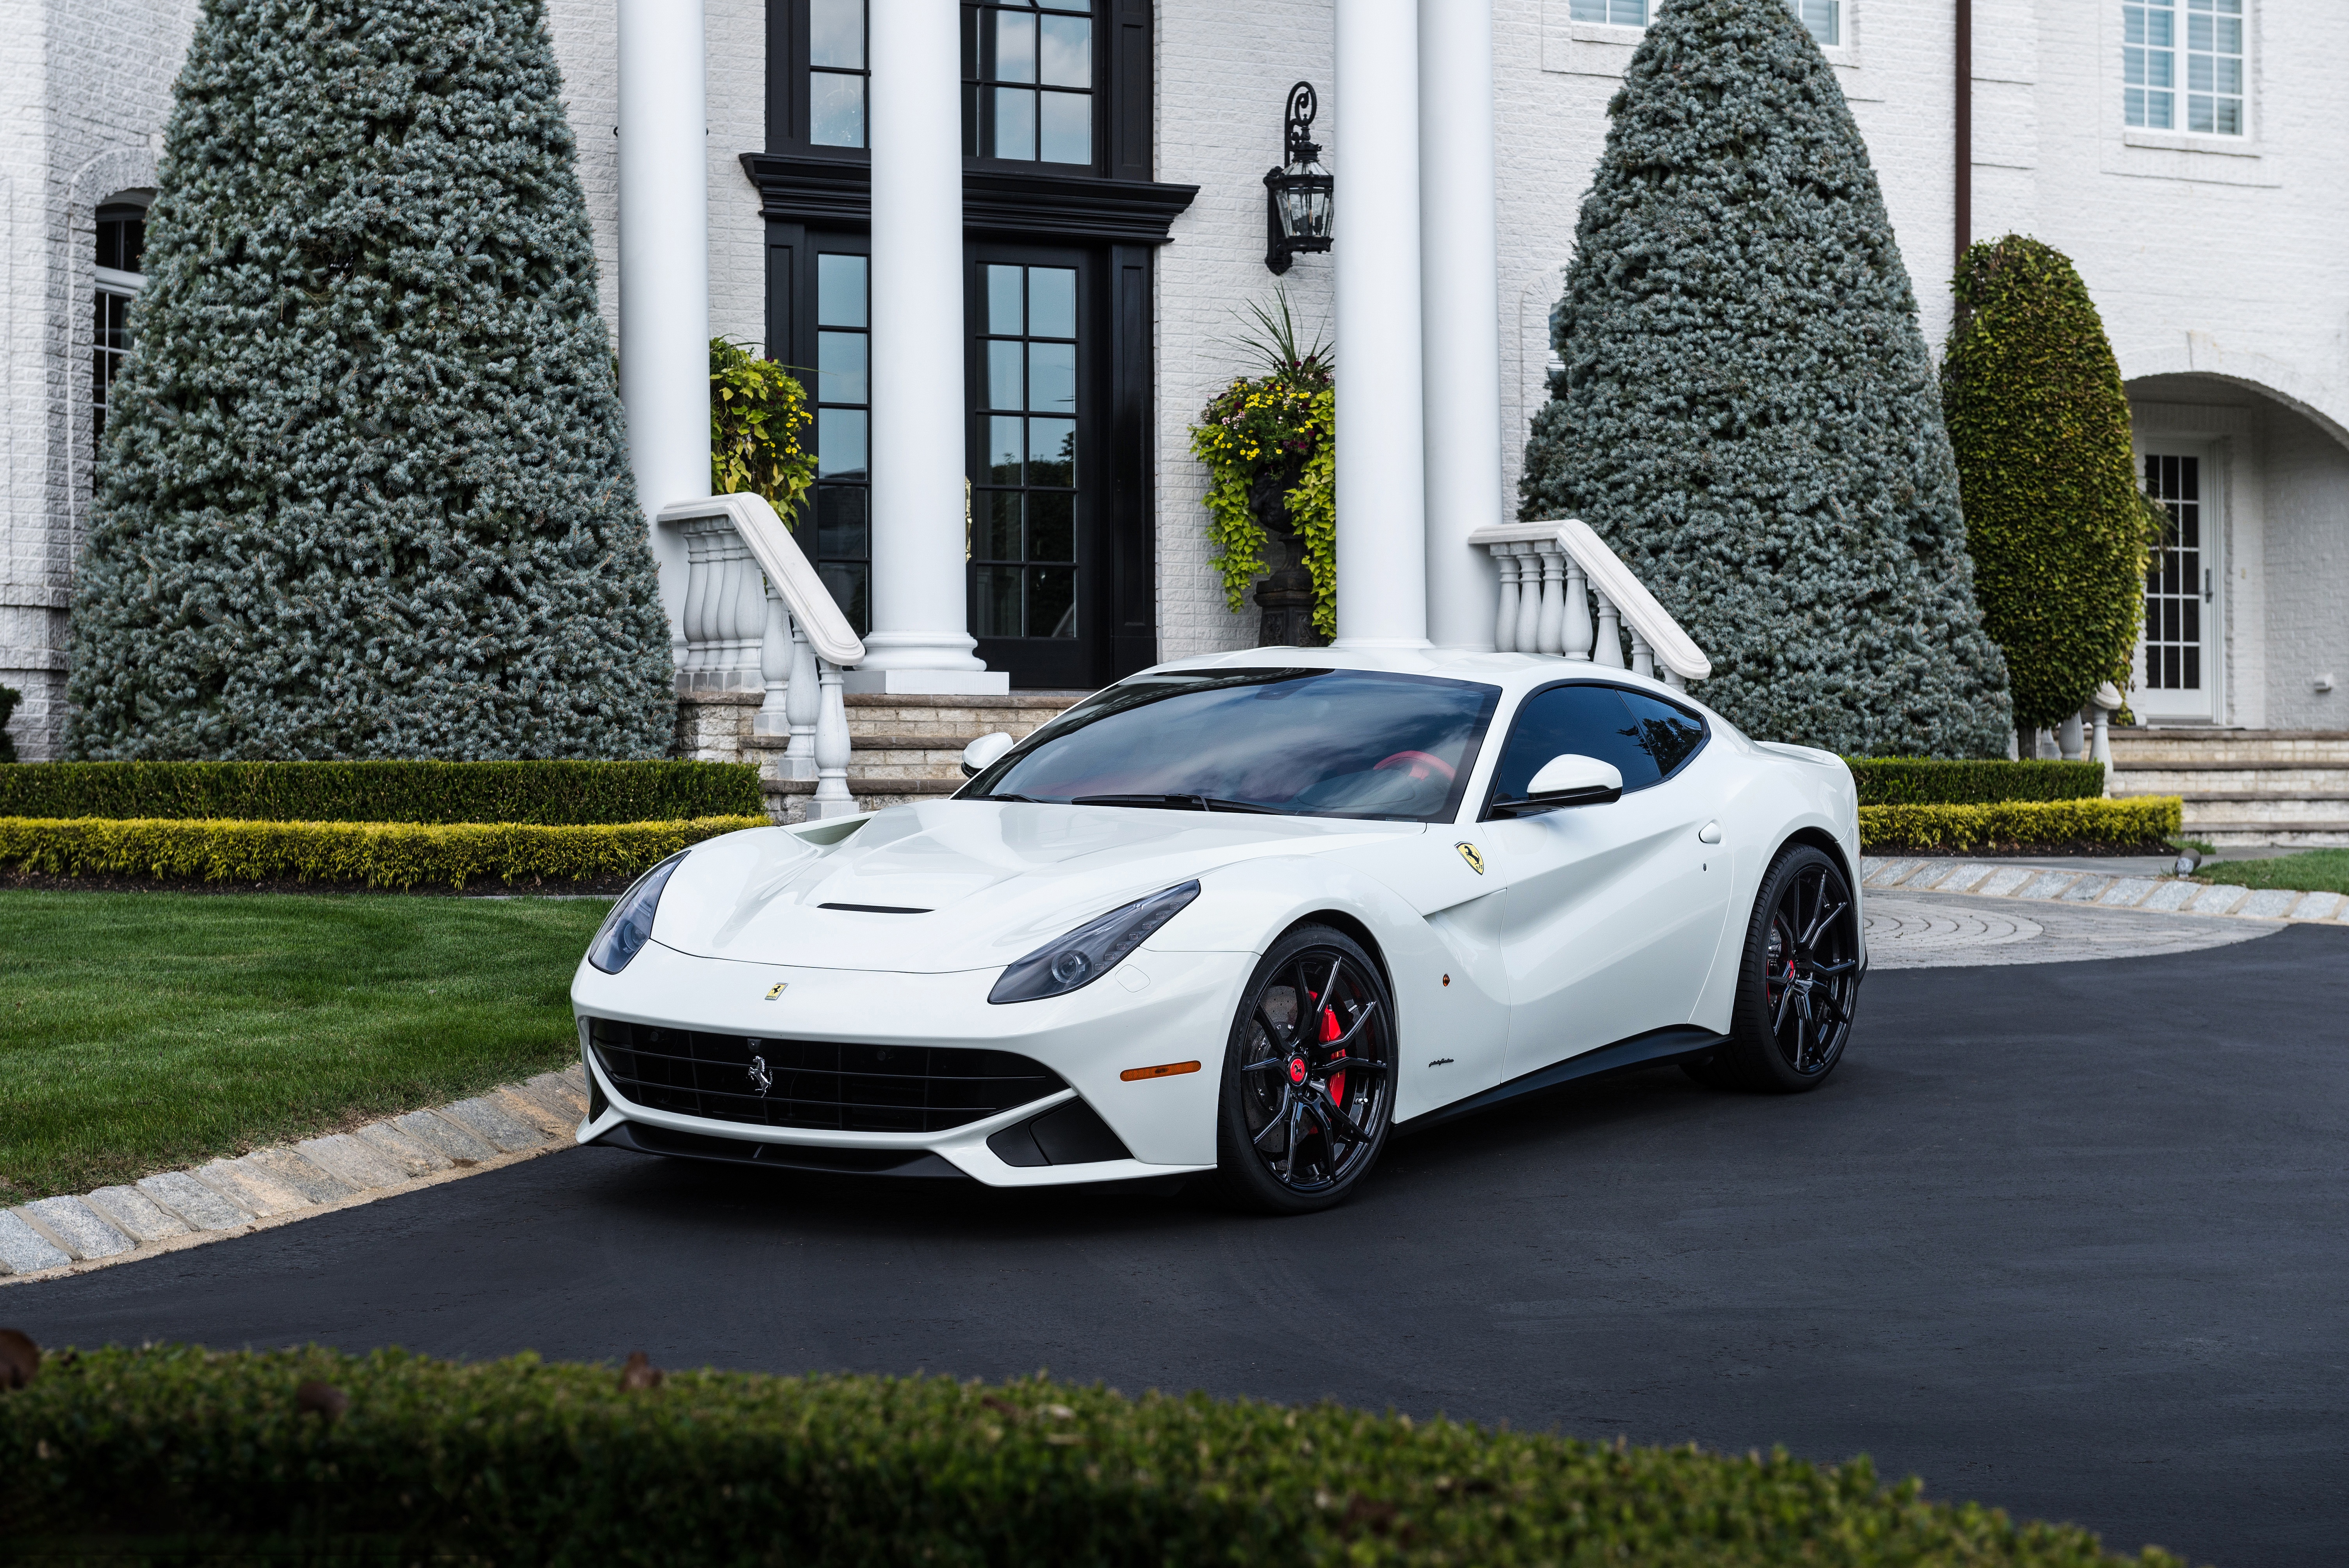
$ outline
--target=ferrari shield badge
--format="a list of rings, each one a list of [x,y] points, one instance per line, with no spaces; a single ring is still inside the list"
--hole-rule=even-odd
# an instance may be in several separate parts
[[[1456,844],[1455,848],[1471,869],[1480,875],[1485,874],[1485,867],[1484,860],[1479,851],[1474,844],[1464,841]]]
[[[772,1001],[778,999],[787,988],[787,983],[779,982],[767,991],[763,999]]]

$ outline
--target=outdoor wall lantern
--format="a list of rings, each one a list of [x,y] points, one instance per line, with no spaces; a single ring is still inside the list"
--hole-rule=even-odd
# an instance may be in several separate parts
[[[1268,191],[1268,268],[1276,274],[1286,273],[1297,253],[1328,252],[1331,246],[1333,176],[1319,163],[1320,148],[1309,139],[1319,99],[1310,82],[1299,81],[1290,90],[1286,100],[1284,166],[1268,170],[1263,181]]]

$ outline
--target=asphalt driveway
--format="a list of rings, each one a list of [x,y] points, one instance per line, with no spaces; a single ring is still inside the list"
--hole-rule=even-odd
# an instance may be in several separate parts
[[[1825,1091],[1785,1101],[1702,1091],[1670,1070],[1572,1088],[1400,1142],[1358,1202],[1311,1221],[1255,1221],[1164,1192],[1000,1194],[948,1183],[858,1184],[576,1150],[247,1237],[0,1294],[0,1317],[49,1344],[176,1338],[230,1347],[315,1340],[357,1349],[393,1342],[446,1357],[610,1357],[643,1346],[661,1364],[1002,1376],[1028,1372],[1294,1401],[1319,1398],[1631,1440],[1787,1449],[1826,1460],[1868,1451],[1886,1472],[1922,1474],[1931,1492],[2090,1525],[2117,1549],[2151,1542],[2227,1565],[2339,1562],[2349,1521],[2349,931],[2301,926],[2239,944],[2164,957],[1879,973],[1868,985],[1855,1053]],[[1368,1329],[1332,1350],[1332,1323]]]

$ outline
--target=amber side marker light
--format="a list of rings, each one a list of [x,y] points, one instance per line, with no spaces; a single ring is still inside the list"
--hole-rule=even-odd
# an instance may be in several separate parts
[[[1195,1060],[1125,1070],[1120,1074],[1123,1081],[1133,1082],[1200,1071],[1201,1063]]]

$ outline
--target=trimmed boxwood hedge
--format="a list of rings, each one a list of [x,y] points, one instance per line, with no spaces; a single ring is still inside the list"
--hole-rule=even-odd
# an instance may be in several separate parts
[[[2014,851],[2161,848],[2181,829],[2182,802],[2179,797],[2139,797],[2127,799],[2002,802],[1972,805],[1863,805],[1859,810],[1861,842],[1865,852]]]
[[[173,1551],[198,1561],[280,1552],[352,1560],[662,1563],[1302,1563],[1985,1564],[2056,1568],[2111,1563],[2093,1535],[2074,1526],[2013,1522],[1997,1510],[1925,1501],[1915,1480],[1884,1487],[1865,1459],[1833,1468],[1771,1455],[1611,1446],[1359,1411],[1144,1395],[1028,1379],[992,1387],[939,1378],[777,1377],[703,1370],[630,1390],[610,1367],[544,1364],[533,1356],[467,1367],[386,1350],[357,1357],[316,1348],[253,1356],[163,1346],[48,1357],[30,1386],[0,1396],[0,1533],[26,1549]],[[2150,1549],[2134,1562],[2173,1568],[2178,1560]]]
[[[321,882],[382,888],[456,887],[494,879],[506,883],[609,883],[632,878],[686,845],[730,832],[771,825],[764,814],[706,817],[687,820],[578,826],[484,823],[260,822],[221,820],[0,818],[0,868],[41,874],[234,882]]]
[[[1860,806],[1907,804],[1978,804],[2011,801],[2075,799],[2101,797],[2106,785],[2103,764],[2087,762],[1846,758],[1855,779]]]
[[[246,821],[616,824],[761,813],[764,804],[756,765],[681,761],[566,761],[455,762],[385,760],[341,762],[62,762],[0,768],[0,816],[141,819],[230,819]]]

